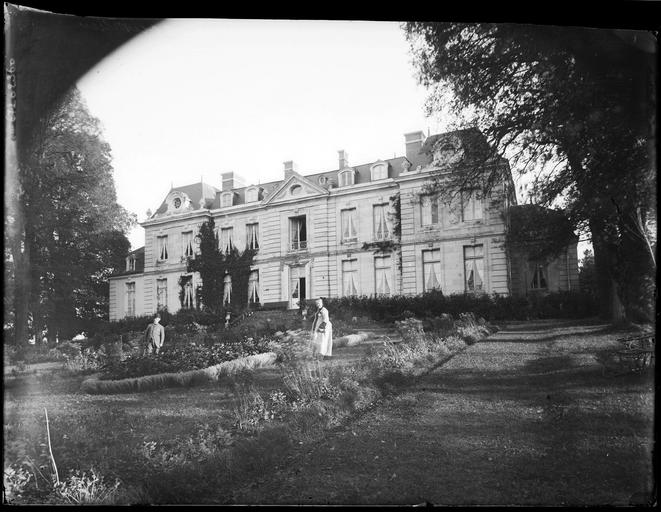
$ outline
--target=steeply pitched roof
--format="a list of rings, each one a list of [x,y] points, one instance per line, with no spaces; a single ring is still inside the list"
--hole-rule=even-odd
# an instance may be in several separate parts
[[[127,258],[132,256],[135,257],[135,270],[130,271],[126,271],[124,266],[121,271],[117,271],[112,275],[117,276],[136,274],[144,272],[145,256],[145,248],[144,246],[129,252]]]
[[[203,182],[199,182],[197,183],[178,187],[174,187],[168,194],[173,191],[179,191],[186,194],[190,199],[193,210],[197,210],[200,209],[200,201],[203,197],[205,200],[205,208],[210,207],[216,196],[218,189],[210,185]],[[165,199],[155,213],[156,214],[164,213],[167,209],[167,205]]]
[[[436,145],[444,140],[450,140],[456,137],[460,139],[464,152],[464,162],[473,162],[493,156],[492,148],[488,143],[485,136],[474,126],[469,128],[456,130],[439,134],[432,135],[427,138],[420,150],[421,154],[429,155],[431,162],[431,156]]]

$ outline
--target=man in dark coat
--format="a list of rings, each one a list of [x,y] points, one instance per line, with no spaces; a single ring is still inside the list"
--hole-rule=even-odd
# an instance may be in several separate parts
[[[145,339],[145,354],[149,355],[152,353],[159,354],[165,338],[165,332],[164,328],[160,323],[160,314],[155,314],[152,324],[149,324],[145,332],[144,341]]]

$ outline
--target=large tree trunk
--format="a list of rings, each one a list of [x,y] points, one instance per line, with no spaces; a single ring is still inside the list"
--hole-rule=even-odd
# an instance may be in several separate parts
[[[600,227],[598,222],[591,220],[590,225],[595,262],[596,283],[598,292],[600,316],[613,322],[622,321],[625,317],[625,311],[620,297],[615,274],[616,255],[604,238],[604,234]]]
[[[27,236],[23,229],[24,219],[17,217],[16,224],[16,230],[13,235],[12,246],[12,255],[14,262],[14,312],[15,316],[14,335],[14,342],[17,347],[27,344],[30,336],[29,329],[30,298],[32,293],[31,284],[31,270],[30,263],[31,259],[30,250],[30,245],[27,241]],[[20,209],[17,216],[21,216]]]

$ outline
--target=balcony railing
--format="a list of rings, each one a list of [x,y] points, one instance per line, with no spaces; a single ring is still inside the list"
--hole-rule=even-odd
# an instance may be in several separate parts
[[[307,248],[307,242],[306,240],[303,240],[299,241],[291,241],[290,248],[291,251],[306,250]]]

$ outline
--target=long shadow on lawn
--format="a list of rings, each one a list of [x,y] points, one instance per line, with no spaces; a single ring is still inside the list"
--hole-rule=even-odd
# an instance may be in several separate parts
[[[548,326],[544,329],[534,330],[531,329],[521,330],[506,329],[489,338],[486,342],[495,343],[493,342],[504,343],[539,343],[571,338],[573,336],[580,336],[587,335],[594,336],[614,334],[615,332],[611,326],[595,326],[594,328],[571,332],[564,331],[556,334],[549,334],[541,337],[538,333],[542,331],[549,331]]]
[[[583,389],[587,390],[597,387],[604,387],[613,392],[626,389],[632,385],[649,385],[652,381],[650,375],[641,375],[633,374],[614,377],[607,375],[598,365],[580,366],[571,366],[571,356],[554,356],[528,362],[522,368],[499,370],[443,369],[424,378],[417,386],[426,390],[435,392],[492,396],[496,395],[504,399],[523,400],[544,393]]]

